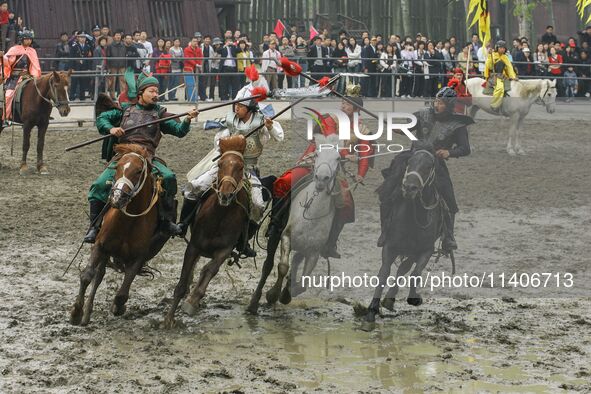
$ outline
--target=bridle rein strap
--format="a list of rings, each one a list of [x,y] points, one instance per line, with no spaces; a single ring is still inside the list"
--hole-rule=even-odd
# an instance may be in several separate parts
[[[224,182],[228,182],[231,183],[235,190],[232,193],[234,196],[243,188],[244,184],[243,178],[239,183],[232,175],[226,175],[218,180],[217,184],[213,188],[216,192],[219,198],[220,196],[220,192],[219,190]],[[242,152],[231,150],[225,152],[220,156],[219,161],[220,162],[226,157],[230,155],[237,156],[239,157],[241,161],[244,161],[244,157]]]
[[[132,155],[138,157],[142,162],[141,182],[136,186],[129,178],[127,178],[124,170],[122,178],[117,179],[113,187],[114,188],[121,184],[128,186],[132,190],[129,194],[130,200],[132,199],[142,190],[149,175],[149,170],[148,160],[143,156],[134,152],[130,152],[125,155]],[[127,212],[127,205],[120,210],[127,216],[132,217],[138,217],[146,215],[154,206],[158,200],[159,196],[158,183],[155,181],[153,188],[151,200],[149,206],[145,210],[138,214],[132,214]]]
[[[57,90],[53,84],[53,80],[54,76],[50,75],[48,82],[49,87],[50,91],[50,97],[48,98],[44,96],[41,92],[37,83],[37,78],[33,78],[34,85],[36,89],[38,96],[45,101],[54,107],[57,108],[64,105],[68,105],[69,103],[68,101],[62,102],[57,97]]]

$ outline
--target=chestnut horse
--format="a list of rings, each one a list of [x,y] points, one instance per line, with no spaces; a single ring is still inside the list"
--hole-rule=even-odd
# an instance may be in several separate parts
[[[105,273],[107,262],[111,258],[118,269],[124,272],[124,280],[114,299],[111,310],[115,316],[125,313],[125,304],[128,300],[130,287],[135,277],[143,271],[146,262],[153,258],[161,249],[169,237],[157,231],[158,217],[156,204],[159,197],[160,185],[151,175],[151,165],[147,150],[139,145],[131,144],[119,144],[114,149],[120,158],[117,163],[115,179],[103,219],[102,225],[92,249],[89,264],[80,275],[80,290],[71,311],[70,322],[75,325],[87,325],[90,320],[95,295]],[[93,282],[91,293],[85,303],[86,288]]]
[[[70,113],[70,109],[67,92],[71,73],[53,71],[33,80],[25,85],[22,92],[20,111],[16,114],[13,102],[13,114],[18,115],[11,120],[22,123],[23,131],[23,150],[19,173],[22,175],[26,174],[28,170],[27,161],[27,156],[30,146],[30,138],[33,127],[37,126],[38,130],[37,151],[37,170],[40,174],[45,175],[49,173],[43,159],[43,153],[45,142],[45,137],[53,107],[57,108],[60,116],[65,117]]]
[[[194,315],[211,279],[217,274],[221,266],[230,256],[242,233],[245,229],[249,218],[248,209],[249,199],[248,194],[244,187],[244,160],[243,155],[246,145],[246,138],[242,135],[236,135],[219,141],[221,153],[217,179],[212,187],[215,192],[208,195],[203,202],[191,225],[191,239],[186,249],[180,279],[175,289],[173,303],[165,319],[164,324],[166,328],[172,328],[175,324],[174,315],[180,301],[186,295],[192,280],[193,268],[201,255],[212,259],[201,271],[198,282],[183,306],[183,310],[190,315]]]

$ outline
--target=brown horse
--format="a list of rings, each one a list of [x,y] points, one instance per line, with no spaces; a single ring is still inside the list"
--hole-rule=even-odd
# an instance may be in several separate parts
[[[67,73],[54,71],[30,82],[23,88],[21,99],[21,104],[19,113],[15,113],[13,103],[13,114],[17,115],[12,120],[22,123],[23,131],[23,147],[22,158],[19,172],[22,176],[28,172],[27,161],[27,156],[30,146],[30,138],[33,127],[37,126],[38,130],[37,151],[37,170],[40,174],[45,175],[49,173],[47,167],[44,163],[43,154],[46,132],[49,124],[49,120],[53,107],[56,107],[62,117],[67,116],[70,112],[67,93],[71,71]]]
[[[216,275],[224,261],[229,258],[248,222],[249,215],[248,210],[249,198],[247,192],[243,187],[244,183],[244,160],[243,155],[246,145],[246,141],[243,135],[238,135],[220,140],[221,156],[219,160],[219,169],[216,183],[211,187],[216,193],[210,193],[204,200],[191,225],[191,239],[186,249],[180,279],[175,289],[173,303],[164,321],[165,327],[170,328],[174,327],[174,315],[180,301],[186,294],[192,280],[193,269],[200,256],[213,259],[202,268],[198,282],[183,306],[183,310],[190,315],[194,315],[211,279]]]
[[[139,145],[131,144],[120,144],[114,148],[120,158],[117,165],[115,179],[109,199],[110,206],[104,215],[102,225],[92,249],[89,264],[80,275],[80,290],[71,311],[70,323],[85,325],[89,323],[96,291],[103,278],[108,260],[112,258],[115,266],[124,272],[124,280],[114,299],[111,310],[116,317],[124,313],[130,287],[134,279],[143,269],[145,264],[159,252],[169,237],[157,231],[158,219],[156,203],[159,197],[160,185],[151,175],[151,165],[147,150]],[[88,298],[84,304],[86,289],[92,281],[94,285]]]

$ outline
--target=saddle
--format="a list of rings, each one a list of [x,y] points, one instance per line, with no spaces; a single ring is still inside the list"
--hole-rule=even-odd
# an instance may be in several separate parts
[[[483,91],[483,94],[490,96],[492,96],[494,92],[494,88],[496,83],[496,76],[493,76],[486,81]],[[507,93],[507,92],[511,90],[511,82],[508,78],[503,81],[504,83],[504,94],[506,97]]]
[[[22,123],[21,114],[22,94],[25,86],[34,79],[28,74],[22,74],[22,80],[18,82],[15,88],[15,92],[12,99],[12,122]],[[7,90],[5,84],[0,84],[0,108],[3,114],[6,107],[6,103],[7,99],[5,94]]]

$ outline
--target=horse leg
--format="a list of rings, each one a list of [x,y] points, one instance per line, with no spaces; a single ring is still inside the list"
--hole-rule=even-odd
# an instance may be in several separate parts
[[[173,302],[164,320],[164,327],[168,329],[173,328],[175,324],[174,315],[180,301],[186,296],[193,278],[193,270],[195,265],[199,258],[198,249],[190,242],[185,251],[183,264],[179,281],[175,289]]]
[[[92,250],[88,265],[85,268],[80,275],[80,284],[79,293],[72,307],[70,314],[70,323],[74,325],[78,325],[81,323],[82,315],[82,308],[83,308],[86,290],[93,279],[95,275],[95,268],[103,257],[97,247],[93,247]]]
[[[375,322],[375,318],[376,314],[379,314],[379,308],[381,296],[383,290],[387,284],[387,279],[390,274],[392,262],[393,263],[398,255],[386,244],[382,249],[382,264],[378,273],[379,283],[374,291],[374,295],[367,312],[365,319],[366,321],[371,323]]]
[[[275,304],[279,298],[284,278],[287,274],[289,269],[289,258],[291,250],[291,244],[290,235],[284,232],[281,242],[281,255],[280,262],[278,266],[278,272],[277,279],[275,283],[271,289],[267,291],[266,295],[266,299],[269,304]]]
[[[469,112],[469,116],[474,119],[476,114],[480,108],[478,106],[474,105],[473,104],[470,108]]]
[[[47,175],[50,173],[44,163],[43,156],[45,142],[45,138],[48,126],[49,124],[45,123],[37,126],[38,130],[37,153],[37,171],[42,175]]]
[[[26,175],[28,170],[27,161],[27,156],[30,146],[30,141],[32,126],[26,123],[23,127],[23,137],[22,154],[21,163],[19,171],[19,175]]]
[[[119,316],[123,314],[126,309],[125,305],[129,297],[129,293],[130,287],[133,281],[145,263],[143,260],[139,260],[130,265],[125,264],[125,271],[124,278],[123,282],[116,295],[114,299],[111,307],[111,311],[115,316]]]
[[[382,301],[381,305],[389,311],[393,311],[394,309],[395,298],[399,290],[398,284],[396,283],[391,287],[387,291],[386,295]],[[396,274],[396,278],[406,275],[411,268],[415,261],[410,257],[408,257],[403,259],[398,269]]]
[[[412,277],[416,278],[420,277],[432,254],[432,251],[428,251],[418,256],[415,267],[411,275]],[[410,288],[409,295],[407,299],[407,303],[414,306],[418,306],[422,304],[423,301],[421,296],[417,293],[416,285],[417,279],[410,281]]]
[[[295,297],[296,296],[304,292],[306,290],[302,286],[301,281],[298,280],[298,275],[299,267],[306,256],[301,252],[296,252],[293,257],[291,262],[290,271],[289,269],[290,278],[288,283],[286,283],[285,287],[291,286],[290,291],[291,289],[291,295]],[[286,291],[284,287],[284,292]]]
[[[510,156],[515,156],[515,151],[514,147],[516,135],[516,131],[518,119],[519,114],[515,114],[511,116],[510,121],[509,134],[509,138],[507,146],[507,151]]]
[[[86,326],[90,322],[90,318],[93,308],[94,300],[97,290],[101,283],[105,274],[108,257],[103,255],[101,259],[99,259],[97,269],[93,279],[92,288],[90,293],[84,305],[84,310],[83,317],[81,323],[82,326]]]
[[[211,261],[205,265],[201,271],[197,284],[187,299],[183,304],[182,309],[191,316],[195,314],[201,300],[204,296],[208,285],[212,278],[218,273],[221,266],[230,255],[233,248],[227,248],[216,253]]]
[[[263,289],[267,279],[273,269],[275,253],[280,241],[280,236],[276,234],[271,234],[267,246],[267,256],[265,260],[264,264],[262,268],[261,277],[255,290],[251,298],[250,303],[246,311],[251,314],[256,315],[258,311],[259,304]]]
[[[525,116],[520,116],[518,120],[518,123],[516,128],[515,145],[515,149],[518,155],[524,155],[526,154],[523,148],[522,148],[519,140],[520,134],[523,128],[523,124]]]

